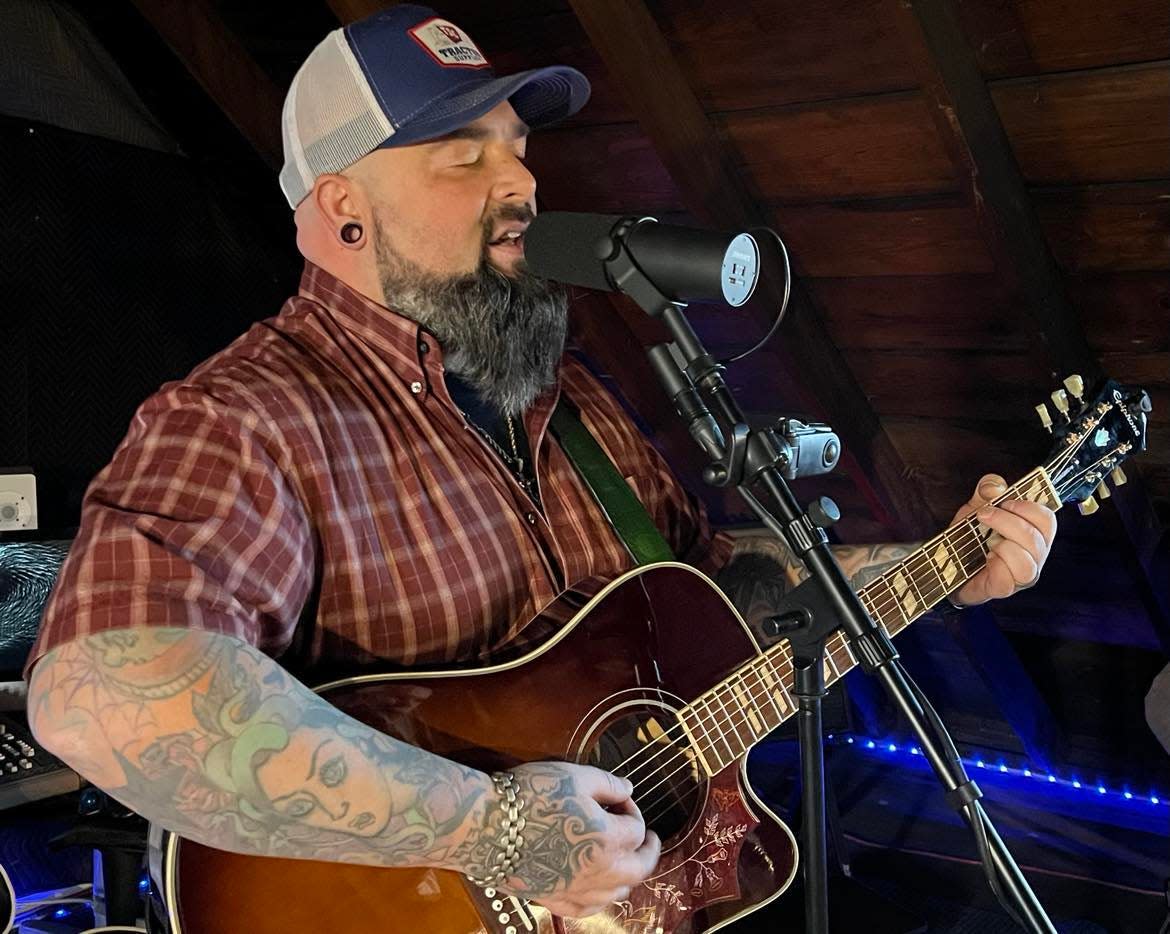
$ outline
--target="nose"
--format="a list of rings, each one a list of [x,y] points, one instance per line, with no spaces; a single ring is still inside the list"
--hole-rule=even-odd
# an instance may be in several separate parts
[[[493,188],[493,200],[500,202],[523,203],[534,207],[535,201],[536,179],[524,163],[512,151],[508,151],[502,156]]]

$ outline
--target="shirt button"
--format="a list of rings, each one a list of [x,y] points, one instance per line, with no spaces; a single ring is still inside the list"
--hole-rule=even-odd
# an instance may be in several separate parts
[[[419,381],[413,381],[410,385],[410,389],[412,393],[417,395],[422,392],[423,388],[423,384]]]
[[[529,524],[535,525],[537,521],[537,516],[534,512],[530,511],[525,514],[525,517]]]
[[[429,344],[425,341],[420,341],[418,347],[420,353],[425,354],[429,352]]]

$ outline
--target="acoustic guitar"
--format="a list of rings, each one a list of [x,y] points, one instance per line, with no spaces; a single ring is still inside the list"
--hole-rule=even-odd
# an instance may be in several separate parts
[[[798,861],[794,835],[753,792],[746,773],[746,752],[796,712],[793,666],[786,641],[764,651],[721,591],[702,574],[684,564],[664,563],[637,568],[611,582],[587,581],[562,594],[542,615],[541,624],[555,626],[555,635],[524,655],[477,669],[360,675],[316,687],[329,702],[388,735],[486,771],[535,760],[560,759],[594,765],[631,779],[638,807],[664,843],[657,868],[622,901],[587,919],[564,919],[502,891],[477,887],[456,872],[428,869],[392,869],[233,854],[200,845],[154,827],[154,870],[171,934],[285,934],[295,931],[496,934],[707,932],[717,930],[776,899],[793,881]],[[1123,483],[1119,462],[1145,447],[1146,393],[1109,381],[1094,398],[1072,406],[1059,394],[1051,459],[1014,484],[1000,497],[1035,501],[1053,508],[1107,494],[1106,476]],[[990,531],[973,516],[945,530],[859,592],[872,619],[894,636],[985,566]],[[832,685],[858,663],[840,631],[826,642],[825,681]]]

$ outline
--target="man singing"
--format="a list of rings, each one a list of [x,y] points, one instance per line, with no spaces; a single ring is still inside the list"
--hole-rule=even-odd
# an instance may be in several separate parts
[[[803,568],[777,540],[712,535],[704,514],[604,387],[564,351],[567,304],[563,291],[524,269],[524,230],[534,215],[536,182],[524,162],[529,132],[579,111],[590,93],[583,75],[559,66],[499,78],[466,32],[427,9],[404,4],[327,35],[297,73],[284,104],[281,185],[294,212],[305,269],[298,291],[279,312],[141,405],[123,442],[87,492],[79,535],[62,571],[28,664],[30,719],[39,740],[89,780],[153,822],[207,845],[250,854],[456,870],[569,916],[589,915],[626,896],[656,866],[660,844],[632,801],[630,782],[595,768],[541,761],[491,776],[385,735],[338,711],[289,673],[319,666],[470,664],[538,635],[523,626],[569,582],[628,570],[631,559],[547,426],[563,394],[632,488],[678,558],[714,576],[749,617],[799,580]],[[979,515],[998,534],[986,568],[954,597],[970,605],[1034,583],[1049,551],[1056,517],[1039,504],[1007,501]],[[912,545],[835,549],[855,585],[907,554]],[[986,476],[964,513],[999,495],[1003,481]],[[510,834],[524,845],[506,854],[498,842]]]

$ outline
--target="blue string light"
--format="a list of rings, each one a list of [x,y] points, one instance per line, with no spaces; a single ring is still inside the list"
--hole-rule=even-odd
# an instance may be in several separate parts
[[[1105,783],[1095,782],[1085,783],[1075,776],[1063,779],[1053,772],[1035,772],[1029,766],[1021,764],[1018,768],[1001,761],[990,767],[983,758],[962,758],[964,764],[1006,775],[1015,776],[1096,795],[1111,800],[1130,802],[1132,806],[1145,807],[1155,806],[1170,808],[1170,798],[1160,794],[1138,795],[1128,788],[1113,791]],[[850,736],[846,737],[828,736],[829,744],[861,745],[865,750],[872,750],[882,755],[922,756],[922,750],[916,746],[902,746],[892,741]]]

